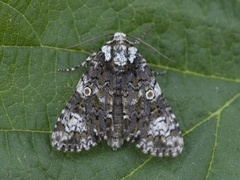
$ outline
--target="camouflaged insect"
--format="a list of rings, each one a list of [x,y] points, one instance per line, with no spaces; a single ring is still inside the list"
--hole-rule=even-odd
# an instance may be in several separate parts
[[[139,53],[133,42],[127,41],[125,33],[117,32],[110,41],[107,42],[99,51],[94,53],[85,60],[90,63],[86,71],[77,85],[74,93],[66,105],[57,121],[52,134],[52,145],[59,150],[68,151],[77,151],[88,150],[93,146],[103,139],[107,140],[107,144],[115,150],[121,147],[125,140],[135,143],[137,147],[142,149],[143,152],[158,156],[176,156],[182,152],[184,144],[180,129],[175,117],[163,96],[160,88],[153,73],[147,65],[145,60]],[[64,71],[75,70],[75,68],[70,69]]]

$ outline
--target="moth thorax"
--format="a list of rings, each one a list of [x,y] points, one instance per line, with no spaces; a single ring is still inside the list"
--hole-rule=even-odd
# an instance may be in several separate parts
[[[149,100],[152,100],[153,99],[155,95],[153,89],[152,91],[151,89],[147,91],[145,95],[147,96],[145,97]]]
[[[90,96],[92,91],[89,87],[85,87],[83,90],[83,94],[86,96]]]
[[[114,45],[113,48],[113,60],[115,65],[120,66],[125,66],[127,63],[127,56],[126,52],[127,48],[126,46],[121,44],[116,44],[118,45]]]

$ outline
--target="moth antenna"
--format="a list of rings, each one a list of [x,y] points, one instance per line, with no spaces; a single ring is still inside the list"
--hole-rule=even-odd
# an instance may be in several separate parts
[[[127,35],[130,37],[136,40],[137,41],[138,41],[151,48],[156,52],[162,56],[163,57],[173,62],[175,62],[175,61],[169,58],[163,54],[155,48],[149,44],[145,42],[139,38],[136,37],[131,35]]]
[[[67,47],[68,48],[72,48],[78,46],[80,46],[84,44],[98,39],[108,36],[112,35],[113,37],[113,33],[109,33],[111,34],[106,34],[95,37],[87,40],[75,45]]]

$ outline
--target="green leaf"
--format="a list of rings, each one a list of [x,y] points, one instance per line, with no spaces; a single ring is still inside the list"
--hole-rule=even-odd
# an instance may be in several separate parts
[[[0,116],[1,121],[0,128],[0,178],[5,179],[153,179],[238,179],[240,175],[240,123],[239,119],[240,95],[240,4],[237,0],[226,1],[222,0],[202,1],[193,0],[177,1],[158,0],[100,1],[88,0],[78,1],[15,1],[1,0],[0,5]],[[175,62],[171,62],[155,53],[152,49],[141,44],[137,45],[141,53],[151,67],[157,71],[167,71],[166,75],[157,78],[166,98],[174,111],[184,135],[185,146],[182,154],[175,158],[162,158],[145,155],[132,144],[126,142],[120,150],[114,151],[103,142],[89,151],[78,153],[67,153],[59,152],[51,147],[50,140],[51,132],[58,116],[73,92],[75,87],[85,69],[70,73],[57,73],[58,68],[74,67],[84,61],[91,52],[99,49],[108,38],[103,38],[84,44],[77,50],[66,48],[100,35],[121,31],[139,37],[150,28],[152,29],[143,37],[144,41],[156,48]]]

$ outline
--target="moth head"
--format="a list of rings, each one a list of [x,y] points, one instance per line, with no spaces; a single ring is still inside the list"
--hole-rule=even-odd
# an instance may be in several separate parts
[[[118,41],[125,41],[126,39],[126,34],[125,34],[121,32],[118,32],[114,33],[114,35],[113,40]]]

